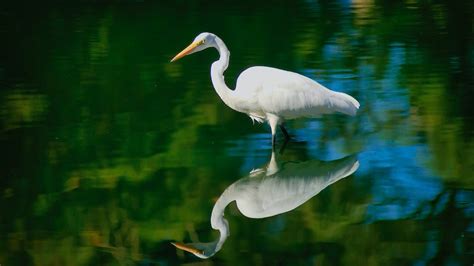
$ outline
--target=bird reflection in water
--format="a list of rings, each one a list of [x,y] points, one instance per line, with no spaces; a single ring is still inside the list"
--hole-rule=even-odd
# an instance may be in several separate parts
[[[290,162],[279,164],[275,157],[276,153],[272,152],[271,160],[266,167],[251,171],[249,175],[235,182],[224,191],[214,205],[211,216],[211,224],[212,228],[219,231],[220,235],[217,240],[207,243],[171,243],[177,248],[191,253],[200,258],[209,258],[220,250],[230,233],[228,221],[224,217],[224,211],[227,205],[234,201],[242,214],[247,217],[256,219],[269,217],[291,211],[304,203],[319,193],[328,186],[353,173],[358,169],[359,163],[355,155],[332,161],[322,161],[312,160],[298,163]]]

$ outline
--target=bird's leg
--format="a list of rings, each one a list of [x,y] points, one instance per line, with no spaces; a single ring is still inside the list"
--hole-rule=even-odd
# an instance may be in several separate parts
[[[280,124],[280,128],[283,133],[283,136],[284,134],[286,140],[288,141],[290,138],[290,136],[287,131],[283,124]]]
[[[272,148],[274,148],[276,143],[276,130],[278,123],[280,119],[278,116],[271,114],[267,114],[267,120],[271,128],[272,138]]]

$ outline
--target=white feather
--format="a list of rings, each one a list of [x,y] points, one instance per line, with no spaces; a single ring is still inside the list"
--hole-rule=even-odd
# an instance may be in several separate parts
[[[318,117],[323,114],[328,114],[337,112],[349,115],[355,115],[360,105],[354,98],[344,93],[336,92],[330,90],[315,81],[296,73],[269,67],[258,66],[252,67],[242,72],[238,79],[235,94],[240,100],[237,105],[240,110],[252,116],[266,117],[267,113],[275,114],[284,119],[292,119],[300,117]]]
[[[217,93],[226,105],[237,111],[245,113],[253,120],[260,123],[267,121],[270,125],[274,143],[276,131],[276,126],[285,120],[301,117],[317,117],[321,115],[339,112],[351,116],[355,115],[360,105],[356,99],[344,93],[332,91],[315,81],[297,73],[287,71],[269,67],[258,66],[249,68],[242,72],[238,78],[235,90],[229,89],[225,82],[223,73],[228,68],[230,53],[223,41],[213,33],[201,33],[195,39],[193,43],[172,59],[174,61],[186,55],[212,47],[217,49],[220,56],[219,60],[213,63],[211,67],[211,77],[213,85]]]

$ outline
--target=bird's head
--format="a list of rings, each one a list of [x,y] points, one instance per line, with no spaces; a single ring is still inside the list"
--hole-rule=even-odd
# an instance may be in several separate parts
[[[216,35],[215,35],[211,33],[203,32],[205,33],[200,33],[193,41],[192,43],[179,53],[172,59],[171,58],[171,62],[173,62],[185,56],[193,53],[198,52],[210,47],[214,47]]]

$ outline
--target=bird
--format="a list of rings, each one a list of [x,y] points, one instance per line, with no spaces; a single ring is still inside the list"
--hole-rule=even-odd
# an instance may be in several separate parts
[[[291,137],[284,126],[284,121],[302,117],[317,118],[324,114],[339,113],[355,116],[360,105],[356,99],[347,94],[330,90],[317,82],[303,75],[293,72],[266,66],[253,66],[243,71],[238,77],[235,90],[231,90],[225,83],[224,72],[229,64],[230,53],[223,40],[213,33],[203,32],[196,36],[194,41],[170,60],[173,62],[185,56],[210,48],[218,49],[219,59],[211,64],[211,80],[215,90],[224,103],[233,110],[247,114],[252,120],[260,123],[267,122],[271,128],[272,140],[272,147],[275,147],[277,126],[281,129],[286,141]]]
[[[219,251],[230,234],[229,222],[224,217],[224,210],[231,202],[235,201],[238,209],[246,217],[257,219],[270,217],[291,211],[304,203],[332,184],[354,173],[359,168],[359,162],[356,155],[350,155],[340,159],[329,161],[310,160],[301,162],[289,162],[279,163],[273,151],[268,164],[264,167],[251,171],[248,176],[243,177],[227,187],[217,200],[212,210],[210,220],[212,228],[219,231],[219,238],[215,241],[204,243],[200,242],[186,243],[171,242],[177,248],[189,252],[200,258],[205,259],[214,255]]]

